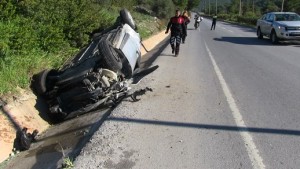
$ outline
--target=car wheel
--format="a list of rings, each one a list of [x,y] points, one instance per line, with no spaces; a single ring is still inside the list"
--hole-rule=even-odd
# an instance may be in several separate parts
[[[120,56],[116,50],[112,45],[110,41],[109,41],[105,38],[103,38],[99,43],[98,47],[100,56],[104,58],[100,61],[102,61],[101,65],[102,63],[103,68],[106,68],[116,72],[120,71],[122,68],[122,60],[120,57]]]
[[[127,9],[123,9],[120,11],[121,21],[124,25],[125,23],[129,25],[132,29],[136,30],[136,25],[133,19],[131,14],[130,13]]]
[[[51,70],[43,70],[43,71],[33,76],[32,87],[34,91],[35,91],[37,95],[41,95],[45,94],[45,93],[47,90],[46,82],[47,76],[50,71]]]
[[[271,33],[270,37],[271,41],[273,44],[277,44],[278,42],[278,38],[275,31],[273,30]]]
[[[259,27],[257,30],[257,35],[258,39],[263,39],[263,34],[261,33],[261,29]]]

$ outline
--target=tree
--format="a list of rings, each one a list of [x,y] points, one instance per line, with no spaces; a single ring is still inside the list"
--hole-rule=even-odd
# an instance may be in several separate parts
[[[298,12],[296,13],[300,14],[300,1],[298,0],[289,0],[285,2],[285,6],[283,6],[287,8],[284,8],[284,11],[289,11]]]
[[[188,0],[173,0],[173,2],[177,7],[182,8],[182,9],[187,7],[188,3]]]
[[[0,3],[0,19],[3,20],[9,20],[13,18],[14,18],[16,11],[16,7],[14,3],[14,1],[10,0],[1,0]]]
[[[188,10],[192,10],[194,8],[198,7],[200,3],[201,0],[188,0],[187,8]]]
[[[239,12],[240,0],[232,0],[232,1],[229,8],[229,12],[233,14],[238,14]]]

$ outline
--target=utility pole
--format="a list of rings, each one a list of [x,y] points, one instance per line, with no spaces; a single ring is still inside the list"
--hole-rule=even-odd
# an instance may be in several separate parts
[[[217,0],[216,1],[216,13],[215,13],[217,16]]]
[[[207,13],[207,6],[206,8],[207,3],[206,0],[204,2],[204,9],[206,15]]]
[[[284,0],[282,0],[282,3],[281,12],[283,12],[284,2]]]
[[[240,0],[239,7],[239,16],[241,16],[242,12],[242,4],[241,0]]]
[[[251,0],[253,1],[252,7],[253,13],[253,15],[255,10],[254,9],[255,5],[253,4],[255,4],[255,0]]]
[[[209,16],[210,14],[210,0],[209,1]]]

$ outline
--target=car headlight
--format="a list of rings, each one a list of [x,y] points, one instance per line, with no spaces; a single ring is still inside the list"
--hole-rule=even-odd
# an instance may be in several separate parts
[[[284,31],[286,30],[286,27],[284,26],[280,26],[279,24],[278,28],[279,30]]]

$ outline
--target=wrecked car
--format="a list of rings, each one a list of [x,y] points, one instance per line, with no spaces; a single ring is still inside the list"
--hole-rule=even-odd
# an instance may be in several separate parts
[[[117,20],[115,26],[99,33],[95,35],[89,45],[80,52],[67,64],[60,69],[44,70],[33,77],[33,90],[39,95],[43,96],[47,101],[49,108],[49,112],[52,117],[54,116],[60,120],[65,120],[96,109],[104,105],[112,105],[121,100],[121,98],[127,95],[130,88],[130,80],[138,71],[140,66],[141,54],[140,50],[141,46],[141,39],[133,19],[128,10],[124,9],[120,11],[120,15]]]

